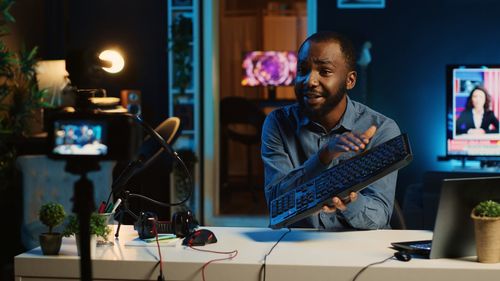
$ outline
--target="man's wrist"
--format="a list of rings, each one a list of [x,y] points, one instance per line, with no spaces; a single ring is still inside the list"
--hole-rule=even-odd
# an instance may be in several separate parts
[[[324,165],[328,165],[333,159],[332,153],[330,152],[328,148],[328,144],[327,144],[320,149],[319,154],[319,158],[320,162]]]

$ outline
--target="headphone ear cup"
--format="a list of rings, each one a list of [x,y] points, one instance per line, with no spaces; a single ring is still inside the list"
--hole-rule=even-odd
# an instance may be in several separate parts
[[[155,237],[153,230],[153,224],[156,220],[157,222],[157,217],[155,213],[149,212],[141,212],[138,218],[138,219],[134,225],[134,227],[137,231],[140,239],[145,239]],[[154,218],[151,221],[150,218]]]
[[[185,211],[181,212],[177,212],[173,214],[172,219],[172,225],[173,233],[177,236],[182,238],[187,236],[193,232],[198,226],[198,224],[193,215],[191,211]]]

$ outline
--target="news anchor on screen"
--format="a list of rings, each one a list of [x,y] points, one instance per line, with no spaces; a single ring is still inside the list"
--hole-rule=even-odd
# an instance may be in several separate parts
[[[467,100],[465,109],[461,112],[456,124],[456,135],[465,134],[472,134],[476,135],[494,133],[499,133],[499,122],[493,111],[490,110],[491,98],[485,88],[477,86],[471,91]]]

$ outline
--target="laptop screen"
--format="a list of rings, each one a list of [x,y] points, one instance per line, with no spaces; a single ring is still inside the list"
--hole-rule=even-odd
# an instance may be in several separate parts
[[[413,253],[427,255],[432,259],[439,258],[455,258],[476,255],[473,223],[470,215],[473,208],[480,202],[486,200],[491,200],[500,201],[500,177],[483,177],[481,178],[468,178],[446,179],[442,181],[441,193],[437,213],[433,235],[432,243],[429,241],[416,241],[396,242],[391,244],[396,248],[400,250],[406,250]]]
[[[443,181],[434,231],[430,258],[450,258],[476,255],[473,222],[470,216],[472,209],[480,202],[486,200],[494,200],[498,201],[500,198],[500,177],[487,177],[479,178],[445,179]]]

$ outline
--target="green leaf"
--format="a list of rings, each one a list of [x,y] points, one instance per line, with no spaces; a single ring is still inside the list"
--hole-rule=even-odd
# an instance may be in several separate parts
[[[8,22],[13,23],[15,22],[15,18],[10,14],[10,9],[14,3],[14,1],[10,0],[6,0],[2,1],[0,8],[2,10],[3,18]]]
[[[8,26],[4,25],[1,22],[0,25],[0,37],[3,36],[8,35],[10,32],[10,28]]]
[[[474,208],[474,213],[476,216],[487,217],[500,217],[500,203],[496,202],[492,200],[489,200],[481,202]]]

